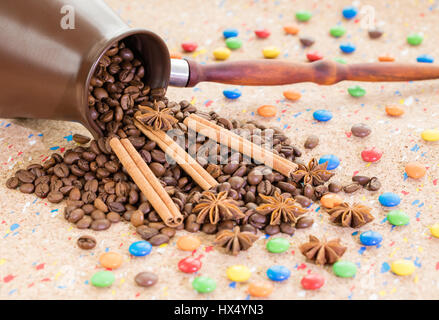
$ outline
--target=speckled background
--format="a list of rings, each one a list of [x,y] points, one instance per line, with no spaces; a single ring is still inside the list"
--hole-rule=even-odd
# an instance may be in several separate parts
[[[262,236],[251,249],[234,258],[213,247],[213,236],[198,234],[203,243],[196,255],[203,253],[201,274],[215,278],[218,288],[211,294],[201,295],[190,287],[194,276],[179,272],[177,262],[190,254],[178,250],[174,242],[186,232],[179,232],[166,247],[156,248],[148,257],[132,258],[128,253],[128,246],[139,239],[133,227],[126,223],[118,223],[105,232],[79,231],[63,219],[63,204],[53,205],[34,196],[6,189],[3,183],[14,171],[31,163],[41,161],[54,150],[61,152],[75,144],[70,140],[73,133],[87,133],[79,124],[48,121],[0,119],[0,298],[8,299],[249,299],[246,283],[232,284],[225,276],[226,267],[236,264],[246,264],[252,271],[251,280],[266,279],[265,271],[272,265],[283,264],[292,271],[290,279],[282,283],[276,283],[271,298],[278,299],[439,299],[439,239],[431,237],[428,226],[439,221],[439,144],[424,142],[419,135],[424,129],[439,128],[439,81],[427,81],[415,83],[363,83],[367,93],[363,98],[353,98],[346,91],[353,83],[346,82],[326,87],[307,83],[280,87],[240,87],[243,95],[236,101],[226,101],[221,92],[230,85],[202,84],[190,89],[169,88],[169,97],[176,100],[187,99],[203,110],[215,110],[223,116],[256,120],[281,127],[301,149],[307,136],[312,133],[320,137],[320,145],[312,151],[304,151],[301,159],[306,162],[312,157],[332,153],[342,159],[333,181],[348,183],[354,173],[379,177],[383,186],[379,192],[359,191],[352,195],[339,194],[349,202],[357,201],[372,207],[375,220],[358,231],[374,230],[380,232],[384,239],[380,247],[364,247],[360,244],[356,230],[332,226],[317,203],[310,207],[316,222],[312,228],[298,231],[290,239],[291,249],[283,254],[270,254],[265,249],[266,239]],[[171,51],[179,51],[181,41],[192,40],[199,44],[198,50],[189,56],[201,62],[212,62],[212,50],[223,45],[222,30],[228,27],[239,28],[242,48],[232,53],[230,60],[262,58],[261,48],[271,45],[279,47],[282,54],[277,58],[292,61],[305,61],[307,51],[317,51],[330,59],[343,56],[349,63],[376,61],[379,55],[389,54],[399,61],[414,62],[419,54],[430,54],[439,59],[438,36],[439,3],[433,0],[369,1],[354,2],[360,8],[373,9],[376,22],[386,33],[378,40],[370,40],[364,27],[365,13],[350,21],[342,19],[341,9],[352,1],[295,0],[170,0],[164,1],[152,0],[136,1],[108,0],[108,4],[132,26],[149,28],[164,37]],[[330,267],[319,267],[305,260],[297,249],[310,234],[329,238],[339,237],[348,248],[343,258],[359,265],[355,279],[342,279],[334,276]],[[124,256],[124,264],[115,271],[116,280],[111,288],[98,289],[89,284],[90,277],[99,269],[98,256],[105,251],[116,251]],[[395,192],[403,198],[399,207],[410,216],[410,225],[393,228],[385,219],[385,211],[378,202],[379,193],[386,191]],[[300,35],[311,35],[317,39],[312,49],[302,49],[297,36],[285,35],[282,28],[286,24],[295,23],[294,13],[300,9],[312,10],[313,18],[307,23],[299,23]],[[302,276],[310,272],[323,274],[327,283],[317,292],[304,291],[299,284]],[[392,261],[403,258],[413,260],[417,268],[411,276],[397,277],[388,269]],[[425,177],[417,181],[404,177],[404,164],[414,160],[422,162],[428,169]],[[145,289],[135,286],[134,277],[139,271],[153,271],[159,275],[159,282],[153,287]],[[385,151],[379,162],[368,165],[360,157],[361,150],[374,146]],[[81,234],[93,234],[98,240],[97,248],[88,252],[77,248],[76,241]],[[368,123],[374,130],[365,140],[351,136],[350,127],[359,122]],[[278,116],[267,121],[254,114],[261,104],[275,104],[278,109]],[[329,109],[335,117],[327,123],[317,123],[311,117],[315,109]],[[405,38],[411,32],[424,32],[424,43],[417,47],[407,46]],[[406,114],[399,118],[388,117],[383,109],[389,104],[398,104],[404,108]],[[341,22],[348,31],[342,39],[334,39],[328,35],[329,28]],[[282,94],[287,88],[302,92],[302,99],[293,103],[284,100]],[[338,48],[339,42],[352,41],[358,48],[352,55],[343,55]],[[255,39],[253,31],[261,26],[269,29],[272,35],[265,40]]]

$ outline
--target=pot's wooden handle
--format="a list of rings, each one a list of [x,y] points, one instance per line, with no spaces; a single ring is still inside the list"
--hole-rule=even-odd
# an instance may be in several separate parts
[[[376,82],[383,81],[399,81],[422,80],[434,79],[439,78],[439,66],[419,63],[411,64],[388,62],[367,63],[346,65],[329,60],[322,60],[312,63],[295,63],[282,61],[264,60],[255,60],[253,61],[243,61],[227,62],[204,65],[199,64],[193,61],[189,61],[190,76],[187,86],[191,87],[202,81],[215,82],[238,85],[252,85],[257,86],[282,85],[303,82],[312,82],[324,85],[330,85],[345,80]]]

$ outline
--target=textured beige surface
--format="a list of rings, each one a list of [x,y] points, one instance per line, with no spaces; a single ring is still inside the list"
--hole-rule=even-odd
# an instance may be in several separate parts
[[[341,194],[348,202],[357,201],[372,207],[375,221],[361,228],[359,232],[371,229],[380,232],[384,239],[380,248],[367,248],[361,255],[359,237],[351,234],[356,230],[339,228],[328,223],[327,215],[314,203],[311,214],[317,221],[311,229],[299,230],[291,239],[291,250],[282,254],[270,254],[265,249],[266,240],[262,238],[248,251],[233,258],[211,247],[213,237],[198,234],[203,244],[196,254],[203,254],[201,274],[215,278],[218,288],[209,295],[197,294],[190,286],[194,276],[178,272],[177,261],[189,255],[176,249],[175,242],[184,232],[178,233],[168,246],[154,250],[148,257],[132,259],[128,253],[129,244],[139,239],[130,225],[121,222],[103,233],[78,231],[65,221],[62,214],[63,204],[53,205],[34,196],[8,190],[4,186],[5,179],[15,170],[42,159],[51,152],[52,147],[70,147],[75,145],[63,138],[77,132],[87,133],[80,125],[48,121],[0,120],[0,199],[2,209],[0,215],[0,299],[37,299],[60,298],[67,299],[246,299],[248,284],[238,284],[233,289],[225,275],[226,267],[235,264],[245,264],[253,270],[251,280],[266,279],[265,270],[272,265],[283,264],[292,270],[291,278],[283,283],[276,283],[272,298],[285,299],[439,299],[439,239],[431,237],[427,226],[439,221],[437,204],[439,199],[439,144],[423,142],[419,134],[424,129],[439,127],[438,81],[417,83],[388,83],[361,84],[367,91],[366,96],[356,99],[349,96],[346,89],[354,83],[342,83],[328,88],[311,84],[298,84],[293,86],[241,88],[243,96],[235,101],[226,101],[222,94],[225,85],[203,84],[194,89],[169,89],[169,98],[193,100],[199,109],[216,111],[225,116],[256,120],[281,127],[301,149],[307,135],[314,133],[320,137],[320,145],[312,151],[304,151],[302,159],[307,162],[311,157],[331,153],[340,157],[341,163],[333,179],[347,184],[354,172],[379,177],[383,185],[380,192],[393,191],[403,198],[400,207],[412,218],[408,226],[393,228],[383,220],[385,212],[378,202],[379,192],[360,191],[352,195]],[[200,49],[191,57],[201,61],[211,61],[214,48],[224,45],[221,31],[227,27],[238,27],[243,43],[242,49],[232,53],[230,60],[261,58],[262,47],[276,45],[282,52],[278,59],[305,61],[305,52],[317,50],[328,58],[343,57],[349,62],[375,61],[380,54],[391,54],[398,61],[414,62],[419,54],[429,53],[439,59],[437,28],[439,10],[435,1],[362,1],[360,6],[372,5],[377,21],[386,32],[380,40],[370,41],[360,22],[341,20],[341,8],[351,1],[328,1],[170,0],[166,1],[144,0],[133,1],[109,0],[109,4],[132,26],[149,28],[164,37],[171,51],[179,51],[180,43],[185,40],[197,41]],[[343,258],[359,264],[357,276],[353,279],[336,278],[329,267],[319,267],[307,262],[297,249],[310,234],[328,238],[339,237],[349,247]],[[115,272],[116,280],[111,288],[98,289],[85,282],[99,269],[98,258],[106,249],[124,254],[124,264]],[[295,23],[294,12],[300,9],[312,10],[314,15],[310,22],[299,25],[301,35],[311,35],[317,39],[312,49],[302,50],[297,37],[284,35],[282,25]],[[409,258],[417,263],[415,274],[405,277],[399,277],[386,270],[385,265],[398,258]],[[305,292],[300,285],[300,278],[308,272],[320,273],[326,277],[326,286],[315,292]],[[428,166],[427,175],[418,181],[403,178],[404,163],[416,159]],[[139,271],[153,271],[159,275],[159,284],[147,289],[136,287],[133,278]],[[376,147],[385,151],[380,162],[368,166],[361,160],[360,153],[365,147]],[[76,248],[76,238],[85,233],[95,235],[99,245],[89,253]],[[368,123],[374,130],[365,140],[348,136],[349,128],[357,122]],[[264,120],[253,114],[261,104],[276,104],[280,118]],[[330,109],[335,117],[327,123],[314,123],[311,113],[317,109]],[[383,110],[386,104],[400,104],[406,110],[402,118],[388,118]],[[425,33],[424,43],[418,47],[409,47],[404,40],[407,34],[414,31]],[[329,28],[341,21],[348,31],[342,39],[331,38],[328,34]],[[302,100],[292,103],[283,100],[282,92],[287,88],[302,91]],[[357,45],[357,51],[351,55],[342,55],[338,47],[339,43],[349,40]],[[273,34],[266,40],[254,40],[253,29],[267,27]]]

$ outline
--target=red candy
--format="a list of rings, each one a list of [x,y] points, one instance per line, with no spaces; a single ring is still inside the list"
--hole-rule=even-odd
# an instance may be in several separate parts
[[[202,264],[200,260],[203,256],[204,255],[200,255],[200,256],[196,258],[191,255],[191,256],[185,258],[179,261],[178,266],[179,269],[183,272],[188,273],[192,273],[196,272],[201,268]]]
[[[317,52],[311,52],[306,55],[308,60],[311,62],[323,59],[323,56]]]
[[[367,162],[375,162],[379,160],[382,156],[383,153],[381,151],[374,148],[370,149],[367,149],[361,152],[361,156],[364,161]]]
[[[325,280],[324,277],[318,274],[310,274],[306,275],[302,278],[301,283],[302,287],[307,290],[315,290],[321,288],[324,284]]]
[[[182,48],[185,52],[192,52],[196,50],[198,46],[196,42],[185,42],[181,44]]]
[[[255,35],[259,38],[267,38],[270,36],[271,32],[265,29],[254,30]]]

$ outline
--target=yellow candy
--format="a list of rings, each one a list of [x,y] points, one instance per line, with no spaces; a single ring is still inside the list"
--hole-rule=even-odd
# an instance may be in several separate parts
[[[415,269],[415,267],[412,261],[403,259],[401,259],[394,261],[391,265],[391,271],[396,274],[402,276],[409,275],[413,273]]]
[[[436,223],[430,227],[430,229],[431,233],[434,237],[439,238],[439,223]]]
[[[218,48],[213,51],[213,56],[214,54],[215,59],[220,60],[224,60],[228,59],[231,53],[231,50],[227,48],[223,47],[219,48]]]
[[[428,129],[430,130],[426,130],[421,133],[421,137],[426,141],[438,141],[439,139],[439,130],[435,129]]]
[[[229,267],[226,272],[228,279],[232,281],[238,282],[242,282],[246,281],[250,278],[251,274],[249,268],[243,265],[236,265]]]
[[[280,50],[277,47],[271,46],[263,49],[263,54],[265,58],[269,58],[270,59],[275,58],[280,54]]]

